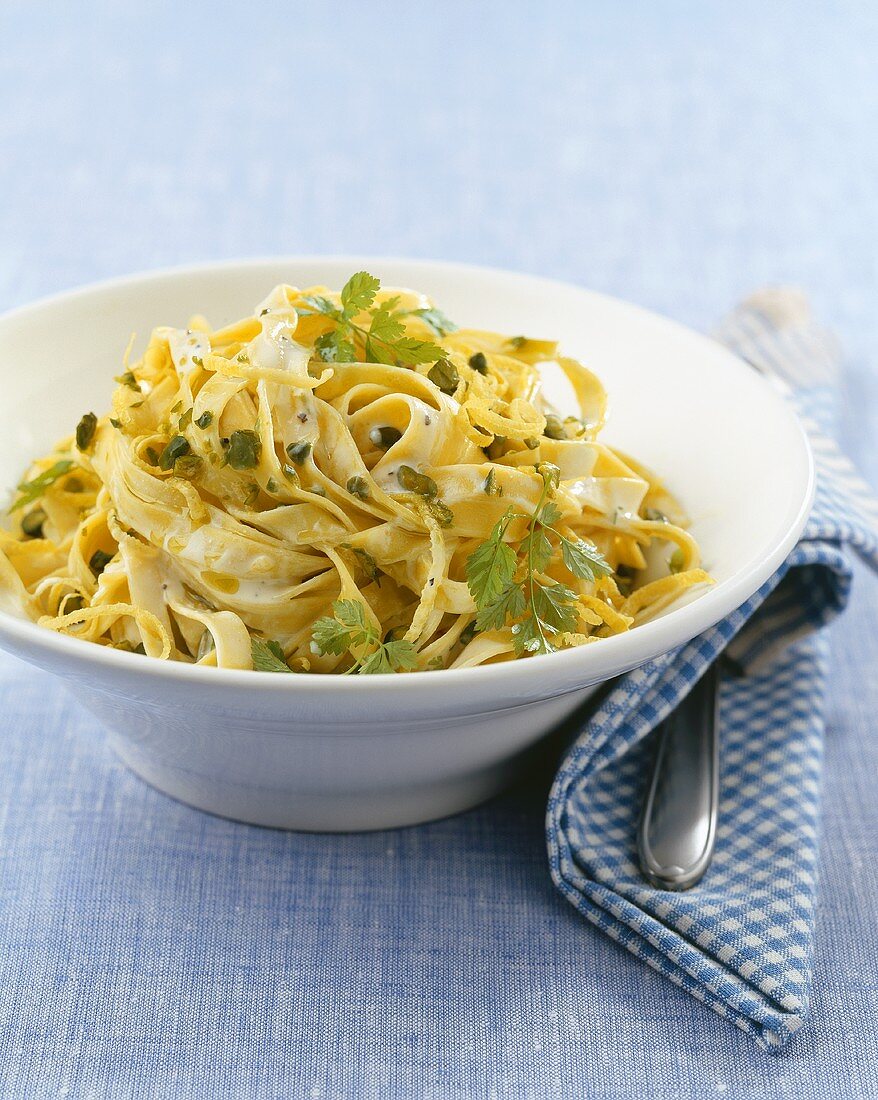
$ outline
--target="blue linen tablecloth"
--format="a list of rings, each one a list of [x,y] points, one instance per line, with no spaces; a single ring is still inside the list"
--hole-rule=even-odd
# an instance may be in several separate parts
[[[0,306],[92,279],[165,263],[260,253],[357,251],[473,260],[554,275],[632,299],[704,329],[756,284],[800,283],[847,349],[843,445],[873,483],[878,482],[878,278],[876,8],[867,2],[823,9],[795,4],[492,4],[405,5],[393,3],[316,5],[5,3],[0,14],[6,47],[0,65]],[[0,784],[0,1097],[16,1100],[58,1097],[531,1098],[581,1096],[874,1098],[878,1093],[878,812],[876,582],[859,572],[851,609],[833,629],[813,1019],[788,1050],[772,1058],[593,929],[556,893],[548,877],[541,821],[554,760],[525,786],[470,814],[417,829],[367,836],[302,836],[249,828],[201,815],[150,791],[110,756],[88,717],[47,677],[5,657],[0,662],[3,750]]]

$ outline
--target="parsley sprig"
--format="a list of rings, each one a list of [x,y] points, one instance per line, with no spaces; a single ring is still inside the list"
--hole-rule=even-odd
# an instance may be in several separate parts
[[[315,349],[319,358],[328,362],[355,362],[360,349],[368,362],[412,366],[422,363],[434,362],[446,353],[436,344],[406,336],[404,320],[407,312],[398,309],[399,297],[392,297],[373,308],[380,285],[379,279],[364,271],[354,273],[340,291],[341,307],[324,296],[314,295],[302,296],[307,309],[298,309],[302,315],[320,314],[332,320],[333,326],[315,341]],[[367,312],[370,318],[368,328],[356,323],[353,318]],[[442,325],[431,313],[428,322],[439,335]]]
[[[480,631],[500,629],[511,622],[515,653],[548,653],[557,650],[558,635],[575,632],[578,624],[577,593],[565,583],[545,580],[544,573],[556,551],[550,536],[557,540],[565,567],[573,576],[592,582],[613,572],[596,547],[578,538],[570,539],[553,526],[561,518],[561,512],[551,499],[560,479],[557,467],[547,463],[537,468],[544,482],[536,509],[530,517],[509,509],[494,526],[490,535],[469,557],[466,564],[467,583],[477,608],[476,628]],[[510,525],[517,518],[528,520],[528,531],[516,550],[504,540]]]
[[[312,637],[313,643],[319,653],[340,655],[350,651],[355,663],[347,672],[363,675],[391,673],[414,669],[417,665],[417,654],[412,644],[404,639],[392,639],[382,642],[378,631],[366,617],[364,606],[360,601],[344,599],[332,603],[332,616],[324,616],[315,622]],[[367,650],[364,656],[358,656],[354,650]]]

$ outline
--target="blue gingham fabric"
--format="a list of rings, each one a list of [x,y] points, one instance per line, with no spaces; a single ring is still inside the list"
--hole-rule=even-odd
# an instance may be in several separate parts
[[[692,642],[622,677],[602,700],[569,751],[552,788],[547,813],[547,842],[553,880],[566,898],[599,929],[772,1051],[781,1049],[808,1015],[817,878],[824,694],[828,670],[827,642],[816,631],[846,607],[851,585],[850,549],[878,570],[878,505],[831,438],[836,351],[830,339],[812,323],[804,300],[794,291],[766,291],[752,297],[724,323],[716,335],[745,359],[787,388],[809,432],[817,463],[817,496],[802,538],[786,562],[742,607]],[[716,850],[712,865],[700,884],[683,894],[649,886],[639,872],[636,847],[637,822],[655,744],[651,734],[712,663],[724,655],[736,674],[723,676],[720,692],[721,788]]]

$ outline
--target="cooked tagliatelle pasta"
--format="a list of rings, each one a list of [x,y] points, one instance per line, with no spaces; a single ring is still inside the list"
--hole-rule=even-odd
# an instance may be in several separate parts
[[[680,507],[648,470],[597,440],[605,415],[605,392],[595,376],[546,340],[455,327],[425,296],[410,290],[383,289],[372,275],[358,271],[339,292],[278,285],[252,316],[215,331],[199,316],[186,329],[156,328],[141,359],[123,366],[107,417],[85,412],[72,435],[29,469],[10,508],[14,529],[0,532],[0,609],[99,645],[200,665],[281,672],[364,673],[471,667],[578,646],[627,630],[665,608],[688,588],[709,583]],[[566,392],[577,409],[558,407],[556,394]]]

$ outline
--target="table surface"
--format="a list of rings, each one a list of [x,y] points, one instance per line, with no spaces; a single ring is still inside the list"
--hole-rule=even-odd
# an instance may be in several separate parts
[[[518,3],[444,4],[5,3],[0,12],[5,47],[0,65],[0,307],[129,270],[243,255],[356,252],[467,260],[549,275],[622,296],[704,329],[745,292],[765,283],[800,284],[846,348],[844,445],[878,485],[878,218],[875,199],[878,174],[878,7],[873,4]],[[878,1097],[878,798],[877,582],[860,572],[851,611],[833,628],[834,670],[828,715],[822,879],[812,1023],[782,1056],[770,1056],[590,928],[553,891],[546,873],[539,781],[463,817],[416,829],[368,836],[306,837],[232,825],[173,804],[126,773],[84,715],[45,677],[8,658],[0,664],[5,733],[0,847],[4,884],[0,913],[0,1077],[3,1097],[107,1096],[352,1097]]]

